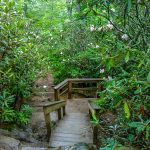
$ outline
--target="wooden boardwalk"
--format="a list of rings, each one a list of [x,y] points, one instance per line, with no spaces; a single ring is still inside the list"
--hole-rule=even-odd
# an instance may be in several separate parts
[[[86,143],[93,143],[93,134],[92,130],[89,116],[88,111],[89,113],[88,105],[88,103],[87,105],[89,99],[84,99],[75,99],[67,100],[66,110],[66,114],[64,118],[62,120],[58,121],[57,125],[53,131],[52,132],[49,144],[50,147],[69,146],[79,143],[83,142]]]

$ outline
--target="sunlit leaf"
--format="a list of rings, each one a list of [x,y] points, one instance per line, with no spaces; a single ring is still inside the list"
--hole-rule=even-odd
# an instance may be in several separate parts
[[[147,77],[147,80],[150,84],[150,71]]]
[[[128,51],[125,58],[125,60],[126,64],[129,60],[129,55],[130,55]]]
[[[125,116],[128,120],[130,117],[130,112],[129,107],[126,101],[124,104],[124,110]]]

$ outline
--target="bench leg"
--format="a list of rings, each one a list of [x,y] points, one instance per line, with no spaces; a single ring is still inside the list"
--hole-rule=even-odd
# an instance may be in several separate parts
[[[63,108],[63,115],[64,117],[66,113],[65,110],[65,105]]]
[[[94,126],[93,131],[93,144],[96,144],[97,143],[98,135],[98,127],[96,126]]]
[[[47,131],[47,135],[49,141],[51,134],[51,123],[50,114],[44,114],[46,125]]]
[[[57,113],[58,111],[58,120],[61,120],[61,109],[62,108],[58,109]]]

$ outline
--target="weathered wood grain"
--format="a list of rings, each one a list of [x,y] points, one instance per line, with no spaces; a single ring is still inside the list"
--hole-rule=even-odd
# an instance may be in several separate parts
[[[52,102],[43,106],[43,109],[45,121],[47,130],[47,138],[49,139],[51,135],[51,123],[50,112],[57,111],[58,113],[58,120],[60,120],[62,116],[61,110],[63,107],[63,114],[65,114],[65,109],[66,101],[55,101],[57,102]]]
[[[51,138],[49,143],[50,147],[54,147],[65,146],[73,145],[81,142],[88,143],[93,143],[93,133],[91,125],[89,116],[88,115],[88,100],[84,99],[71,99],[73,100],[68,100],[66,106],[66,114],[64,118],[58,122],[58,123],[55,129],[52,131]],[[80,108],[82,109],[79,109]]]

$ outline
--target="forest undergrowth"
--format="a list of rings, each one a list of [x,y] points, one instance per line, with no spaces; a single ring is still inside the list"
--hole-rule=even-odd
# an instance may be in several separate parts
[[[65,0],[53,0],[49,1],[45,0],[0,0],[0,117],[1,123],[17,123],[18,125],[27,124],[32,111],[27,102],[30,98],[32,94],[35,80],[51,71],[57,84],[67,78],[102,78],[106,80],[103,83],[103,91],[99,92],[100,98],[97,103],[101,109],[101,114],[110,113],[115,115],[115,120],[111,125],[107,124],[106,129],[110,135],[99,139],[100,145],[100,149],[110,150],[118,147],[130,145],[144,150],[150,148],[150,12],[150,4],[149,0],[123,0],[109,0],[91,0],[87,1],[83,0]],[[104,120],[100,117],[99,119],[93,118],[93,122],[100,126],[105,126]]]

